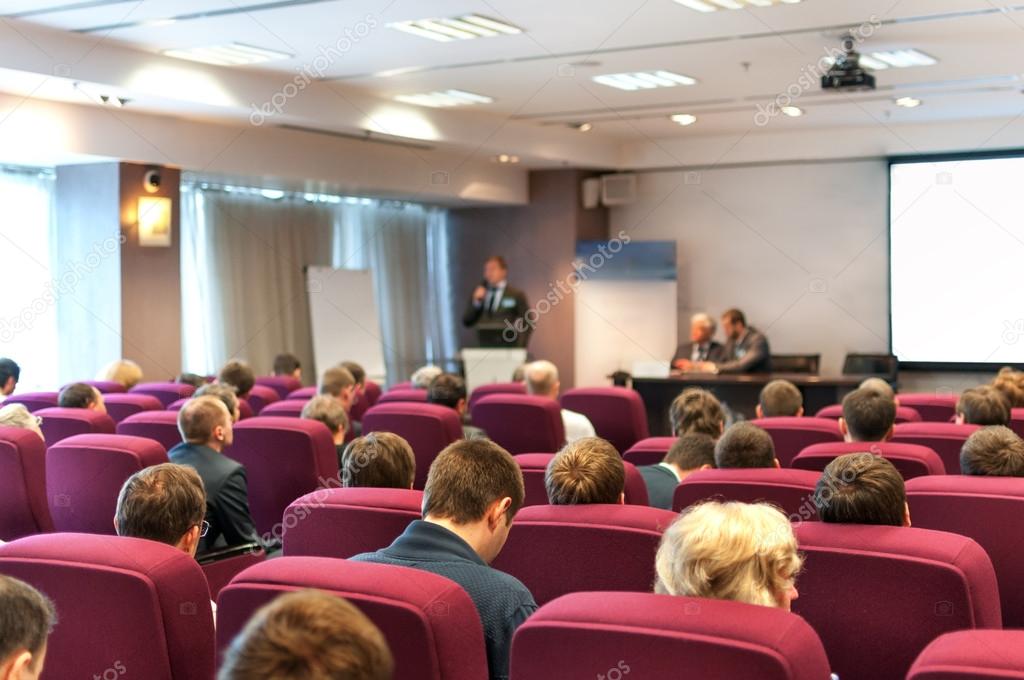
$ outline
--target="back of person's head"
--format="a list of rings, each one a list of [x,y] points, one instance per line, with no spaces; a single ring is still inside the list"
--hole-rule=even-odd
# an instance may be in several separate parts
[[[276,376],[285,376],[292,375],[301,368],[301,363],[298,357],[291,353],[282,353],[275,356],[273,363],[273,374]]]
[[[896,395],[895,391],[890,383],[885,379],[877,377],[869,377],[864,380],[858,385],[858,389],[871,389],[884,395],[890,399],[895,401]]]
[[[730,323],[746,326],[746,321],[744,313],[740,310],[736,308],[731,308],[722,313],[722,319]]]
[[[483,439],[457,440],[441,452],[431,465],[425,487],[423,501],[423,516],[447,520],[458,525],[470,524],[482,520],[492,504],[505,498],[512,500],[505,517],[509,525],[523,503],[524,490],[522,473],[514,458],[507,451],[491,440]]]
[[[525,372],[527,364],[524,363],[517,366],[514,370],[511,379],[512,382],[524,382],[525,378]]]
[[[326,370],[322,375],[318,393],[332,396],[338,398],[345,389],[355,386],[356,382],[354,377],[349,370],[341,366],[335,366]]]
[[[891,397],[872,388],[859,388],[847,394],[842,403],[843,422],[848,435],[853,441],[866,442],[881,442],[888,436],[895,422],[896,412],[896,405]]]
[[[4,357],[0,358],[0,394],[5,394],[8,387],[13,391],[13,387],[20,379],[20,367],[14,360]]]
[[[891,462],[880,456],[868,452],[840,455],[827,465],[816,485],[814,500],[820,519],[825,522],[901,526],[908,524],[907,501],[904,480]]]
[[[115,382],[121,385],[126,389],[130,389],[142,381],[143,377],[143,373],[141,368],[136,362],[125,359],[121,359],[113,362],[106,366],[97,377],[98,380],[103,380]]]
[[[763,606],[787,608],[796,575],[803,563],[797,551],[797,542],[788,518],[779,509],[767,504],[757,504],[707,502],[686,508],[666,531],[657,552],[655,593],[728,600]]]
[[[391,680],[395,663],[381,630],[352,604],[343,598],[314,590],[302,590],[281,595],[258,610],[227,649],[223,665],[218,676],[219,680]]]
[[[187,372],[183,372],[176,376],[174,382],[181,384],[186,384],[191,385],[197,389],[207,383],[206,377],[196,374]]]
[[[554,394],[559,384],[559,373],[557,368],[552,362],[545,360],[538,360],[526,365],[524,372],[524,377],[527,393],[531,395],[550,396]]]
[[[216,397],[208,396],[204,396],[188,400],[179,412],[177,420],[179,432],[186,443],[193,444],[207,444],[215,439],[217,428],[230,428],[232,417],[223,401]]]
[[[625,482],[625,469],[620,455],[608,441],[598,437],[585,437],[568,444],[549,462],[545,474],[545,485],[550,505],[611,504],[621,503]]]
[[[43,440],[44,436],[39,425],[39,418],[30,412],[23,404],[17,403],[0,406],[0,427],[11,427],[25,429],[33,431]]]
[[[982,386],[965,390],[962,394],[956,406],[957,422],[984,426],[995,425],[1009,426],[1011,417],[1011,410],[1010,405],[1005,396],[998,390],[991,386]]]
[[[352,374],[357,385],[365,385],[366,375],[365,369],[358,363],[351,361],[343,361],[340,365],[346,369]]]
[[[344,408],[338,400],[328,395],[316,395],[305,404],[301,412],[301,418],[316,420],[326,425],[333,435],[342,432],[347,432],[349,427],[349,418]]]
[[[238,395],[243,397],[249,393],[255,384],[255,373],[248,363],[240,360],[233,359],[225,364],[218,375],[218,382],[228,384],[235,387]]]
[[[30,585],[18,579],[0,574],[0,670],[6,673],[5,677],[14,679],[25,678],[38,678],[43,669],[47,638],[57,620],[56,608],[47,597]]]
[[[758,417],[798,416],[803,414],[803,398],[799,389],[788,380],[776,379],[766,384],[760,393]]]
[[[442,373],[431,382],[428,388],[427,399],[428,403],[436,404],[455,409],[459,403],[467,398],[467,392],[465,382],[460,376],[448,373]]]
[[[98,390],[89,384],[83,383],[73,383],[64,387],[60,392],[58,398],[58,406],[64,408],[89,408],[98,402],[100,398]]]
[[[707,434],[698,432],[692,432],[680,436],[672,445],[662,462],[666,464],[674,465],[683,471],[692,471],[706,467],[712,468],[716,465],[714,455],[715,449],[715,440]]]
[[[979,429],[968,438],[961,449],[960,458],[961,470],[964,475],[991,476],[1024,477],[1024,441],[1010,429],[1004,426],[990,426]]]
[[[125,481],[118,495],[115,518],[115,527],[118,535],[148,539],[180,548],[184,541],[192,553],[197,545],[206,510],[206,495],[203,482],[194,468],[170,463],[165,463],[145,468],[135,473]]]
[[[420,389],[427,389],[433,380],[442,373],[442,369],[433,365],[427,365],[418,369],[412,374],[410,378],[413,388]]]
[[[239,417],[239,400],[235,386],[227,383],[205,383],[196,390],[193,397],[211,396],[221,400],[232,416],[233,421],[237,421]]]
[[[717,442],[715,448],[715,467],[722,469],[745,468],[767,468],[778,467],[773,441],[768,433],[755,425],[745,422],[738,422],[729,427]]]
[[[1024,373],[1020,372],[1008,367],[1000,370],[996,377],[990,385],[1001,393],[1007,401],[1011,408],[1019,408],[1024,407]]]
[[[411,488],[415,479],[416,467],[415,455],[409,443],[399,435],[387,432],[374,432],[357,438],[350,442],[343,452],[341,462],[341,477],[343,487]]]
[[[724,412],[720,402],[711,392],[698,388],[687,388],[672,402],[669,413],[673,437],[693,432],[703,433],[717,439],[722,433],[725,420]]]

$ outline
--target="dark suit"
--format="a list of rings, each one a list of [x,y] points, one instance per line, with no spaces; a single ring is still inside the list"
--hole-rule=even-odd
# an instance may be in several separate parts
[[[502,330],[509,329],[505,335],[507,337],[515,336],[515,341],[507,343],[511,346],[525,347],[533,329],[525,322],[524,317],[529,308],[525,293],[506,284],[505,288],[499,293],[497,288],[489,288],[483,300],[477,304],[470,296],[463,318],[463,323],[467,328],[486,323]]]
[[[714,363],[718,363],[724,361],[726,357],[724,346],[712,339],[698,356],[697,361],[708,361]],[[690,342],[679,345],[671,361],[674,367],[675,362],[680,359],[693,360],[693,351],[694,343]]]
[[[245,544],[258,541],[258,536],[249,509],[245,468],[241,464],[206,446],[182,443],[168,451],[169,462],[194,467],[203,481],[207,498],[206,521],[210,524],[208,534],[201,539],[198,552],[203,553],[219,548]]]
[[[771,371],[771,361],[769,344],[765,336],[753,327],[747,327],[745,335],[738,341],[729,340],[724,347],[725,359],[716,365],[719,373],[766,373]]]

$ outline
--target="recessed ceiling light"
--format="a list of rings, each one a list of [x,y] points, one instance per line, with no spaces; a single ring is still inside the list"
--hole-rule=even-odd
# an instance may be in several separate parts
[[[395,100],[405,103],[436,108],[443,108],[476,104],[493,103],[493,99],[489,97],[455,89],[418,94],[396,96]]]
[[[600,75],[592,78],[594,82],[611,87],[628,91],[643,89],[650,89],[662,87],[673,87],[681,85],[694,85],[698,81],[691,77],[663,70],[648,72],[636,72]]]
[[[734,10],[745,9],[749,7],[766,7],[779,4],[797,4],[802,0],[674,0],[679,4],[697,11],[707,13],[714,12],[723,9],[729,9]]]
[[[895,104],[905,108],[914,108],[920,106],[922,102],[920,99],[914,97],[906,96],[895,99]]]
[[[804,110],[796,106],[789,105],[781,107],[781,112],[785,115],[791,117],[799,117],[804,115]]]
[[[446,42],[504,35],[520,34],[524,30],[514,25],[477,14],[468,14],[453,18],[435,18],[389,23],[389,27],[417,36],[441,42]]]
[[[164,55],[176,58],[221,66],[232,66],[247,65],[291,58],[293,55],[273,50],[237,43],[231,43],[225,45],[164,50]]]
[[[593,127],[592,123],[586,122],[579,123],[573,123],[569,126],[580,132],[589,132]]]
[[[495,161],[502,164],[516,164],[520,162],[519,156],[514,155],[504,154],[500,154],[494,157]]]
[[[674,122],[680,125],[684,126],[688,126],[694,124],[697,120],[697,116],[690,114],[678,114],[670,116],[670,119]]]

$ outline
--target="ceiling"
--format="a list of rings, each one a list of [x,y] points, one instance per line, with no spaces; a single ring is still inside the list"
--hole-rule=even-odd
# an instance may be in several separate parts
[[[215,68],[208,72],[240,72],[282,83],[301,71],[312,72],[335,92],[391,100],[398,95],[457,89],[488,96],[494,102],[471,106],[474,115],[569,135],[617,143],[746,132],[798,130],[1017,116],[1024,111],[1024,6],[1000,0],[817,0],[742,10],[701,13],[667,0],[0,0],[0,31],[20,33],[31,25],[69,32],[93,45],[98,56],[108,45],[137,50],[141,61],[167,50],[238,42],[291,54],[292,58],[245,67]],[[860,52],[915,48],[938,59],[938,65],[877,71],[878,90],[855,94],[822,93],[817,81],[819,59],[850,30],[863,37]],[[522,27],[523,34],[441,43],[402,33],[386,25],[398,21],[469,14],[481,14]],[[694,77],[696,85],[626,92],[592,82],[593,75],[664,69]],[[189,103],[150,96],[147,108],[175,115],[217,116],[202,95]],[[798,118],[763,114],[773,101],[798,105],[806,114]],[[310,127],[339,128],[311,113],[288,122]],[[26,93],[28,85],[0,75],[0,90]],[[677,112],[694,114],[698,123],[683,128],[668,119]],[[18,71],[18,55],[0,52],[0,68]],[[923,104],[911,110],[894,105],[895,97],[916,96]],[[569,123],[593,123],[588,134],[569,129]],[[443,118],[451,112],[428,109],[424,115]]]

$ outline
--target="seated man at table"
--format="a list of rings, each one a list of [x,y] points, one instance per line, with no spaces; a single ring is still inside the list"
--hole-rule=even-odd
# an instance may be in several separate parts
[[[722,405],[712,393],[704,389],[692,387],[684,390],[672,403],[669,410],[669,416],[672,435],[677,437],[692,432],[703,433],[715,439],[721,436],[725,429],[725,415]]]
[[[771,360],[769,344],[766,337],[753,326],[748,326],[743,312],[734,308],[724,312],[721,319],[723,330],[727,339],[724,350],[724,357],[718,362],[703,362],[694,366],[696,371],[726,374],[767,373],[771,371]]]
[[[725,360],[724,347],[714,339],[716,328],[716,323],[710,316],[702,312],[693,315],[690,320],[690,342],[679,345],[671,362],[672,368],[684,371],[690,371],[697,365],[706,362],[716,363]]]
[[[715,440],[707,434],[696,432],[681,435],[660,463],[653,465],[641,466],[637,468],[644,479],[647,489],[650,506],[670,510],[672,505],[673,495],[678,484],[691,474],[699,470],[710,469],[714,467]]]
[[[767,432],[753,424],[746,422],[738,422],[729,427],[715,445],[715,467],[721,469],[760,468],[781,468],[780,464],[775,455],[774,443]]]
[[[988,385],[964,390],[956,406],[955,422],[959,424],[971,424],[983,426],[999,425],[1009,427],[1011,418],[1011,411],[1009,403],[1000,391]]]
[[[766,384],[760,393],[759,402],[755,408],[757,418],[786,417],[798,417],[804,415],[803,400],[801,392],[794,384],[787,380],[777,379]]]
[[[842,406],[843,415],[839,421],[839,428],[846,442],[884,442],[892,437],[896,414],[896,405],[892,398],[871,388],[860,388],[851,392],[843,399]]]

